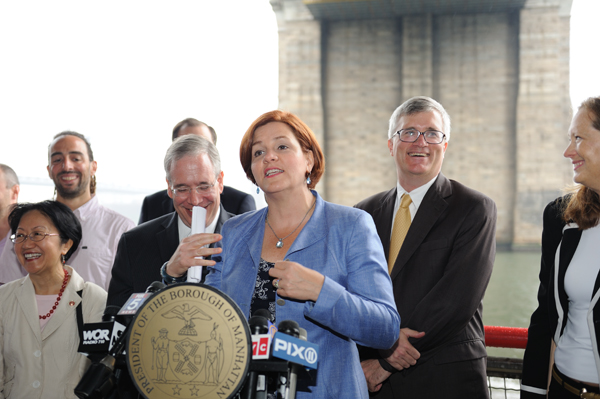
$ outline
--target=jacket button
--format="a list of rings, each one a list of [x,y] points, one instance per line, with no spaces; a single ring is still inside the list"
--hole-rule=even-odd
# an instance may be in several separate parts
[[[34,388],[39,388],[40,386],[40,382],[37,380],[35,380],[32,385],[33,385]]]
[[[282,306],[286,305],[285,304],[285,300],[281,298],[280,298],[276,300],[277,305]]]

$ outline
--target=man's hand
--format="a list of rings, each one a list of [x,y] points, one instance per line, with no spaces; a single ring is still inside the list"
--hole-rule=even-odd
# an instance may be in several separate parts
[[[383,369],[379,363],[378,359],[369,359],[361,362],[361,366],[366,379],[367,384],[369,392],[376,392],[380,390],[383,383],[391,374],[391,373]]]
[[[183,239],[167,264],[166,271],[169,276],[176,277],[181,277],[191,266],[213,266],[216,262],[212,260],[201,259],[200,257],[207,257],[211,255],[222,253],[222,248],[211,248],[205,247],[222,239],[221,234],[215,234],[201,233],[192,235]]]
[[[314,270],[305,267],[298,263],[289,261],[277,261],[272,269],[269,270],[269,275],[277,280],[278,290],[278,295],[285,297],[301,300],[310,300],[316,303],[323,285],[325,277],[320,273]]]
[[[411,366],[415,365],[420,356],[420,354],[408,340],[409,337],[416,338],[422,338],[425,334],[425,332],[420,332],[407,328],[402,328],[400,331],[399,338],[392,348],[393,352],[386,360],[391,365],[398,370],[402,370]]]

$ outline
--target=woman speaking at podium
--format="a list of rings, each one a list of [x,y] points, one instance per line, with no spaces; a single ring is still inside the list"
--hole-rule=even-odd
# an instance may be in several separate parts
[[[294,320],[307,331],[308,341],[319,344],[319,358],[317,378],[302,389],[300,380],[297,398],[369,398],[355,343],[369,347],[387,349],[394,344],[398,336],[400,319],[395,306],[383,249],[371,217],[363,211],[326,202],[313,190],[324,172],[324,156],[313,132],[296,115],[281,111],[272,111],[264,114],[253,122],[243,137],[240,149],[240,160],[248,178],[264,192],[268,207],[229,220],[222,228],[223,244],[222,261],[212,267],[205,283],[223,291],[236,302],[247,317],[259,309],[269,309],[273,321]]]

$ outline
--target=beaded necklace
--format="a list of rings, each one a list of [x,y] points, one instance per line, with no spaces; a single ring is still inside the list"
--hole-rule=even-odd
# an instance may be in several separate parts
[[[44,320],[48,318],[53,314],[62,298],[63,293],[68,283],[69,278],[70,276],[65,268],[64,270],[64,278],[63,283],[58,295],[55,303],[50,310],[46,315],[39,315],[39,319],[44,319]]]

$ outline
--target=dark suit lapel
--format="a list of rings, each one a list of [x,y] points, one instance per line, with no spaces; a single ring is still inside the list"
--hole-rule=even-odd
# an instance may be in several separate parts
[[[568,267],[573,257],[581,238],[582,232],[576,225],[574,228],[564,228],[563,233],[563,237],[560,246],[558,276],[558,293],[564,293],[564,278]],[[564,310],[569,302],[568,301],[566,294],[560,298]]]
[[[398,275],[407,262],[422,243],[440,216],[446,209],[448,205],[445,199],[452,194],[451,186],[449,180],[440,173],[436,180],[426,193],[412,222],[406,237],[399,252],[397,259],[391,274],[392,281]]]
[[[220,204],[220,213],[219,218],[215,227],[215,232],[216,234],[220,234],[224,223],[232,217],[234,216],[234,215],[227,212],[224,207],[223,204]],[[210,245],[211,248],[222,248],[222,242],[220,241]],[[211,257],[211,259],[218,261],[215,257]]]
[[[178,219],[178,214],[173,211],[171,218],[167,218],[162,224],[163,229],[156,233],[157,243],[162,262],[165,262],[169,260],[177,248],[179,244]]]
[[[175,211],[173,203],[173,199],[168,196],[168,190],[165,190],[165,196],[163,199],[161,204],[162,208],[163,215],[170,213]]]
[[[384,249],[386,260],[387,261],[389,257],[389,251],[392,225],[394,216],[393,212],[397,193],[397,188],[394,188],[386,193],[381,199],[379,207],[372,211],[372,216],[375,222],[377,231]]]
[[[220,214],[215,228],[215,232],[216,234],[220,234],[223,224],[229,219],[235,215],[231,214],[225,210],[224,206],[221,203],[220,208]]]

